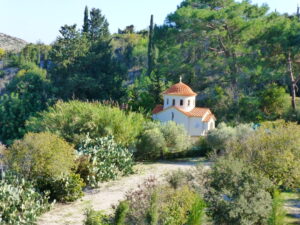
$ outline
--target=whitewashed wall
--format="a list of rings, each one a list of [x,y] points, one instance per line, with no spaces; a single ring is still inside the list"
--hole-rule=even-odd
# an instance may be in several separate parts
[[[185,128],[188,132],[189,130],[189,118],[182,113],[178,111],[178,110],[174,108],[169,108],[171,109],[167,109],[167,110],[157,114],[153,115],[153,119],[160,120],[161,122],[165,122],[172,121],[172,113],[174,113],[174,117],[173,121],[177,123],[177,124],[181,124],[184,125]]]
[[[195,109],[195,96],[190,96],[186,97],[184,96],[180,96],[164,95],[164,109],[169,108],[167,107],[173,106],[173,99],[175,99],[175,106],[179,107],[180,108],[185,111],[191,111],[194,107]],[[180,105],[180,100],[183,100],[183,106]],[[188,105],[188,101],[190,101],[190,105]]]

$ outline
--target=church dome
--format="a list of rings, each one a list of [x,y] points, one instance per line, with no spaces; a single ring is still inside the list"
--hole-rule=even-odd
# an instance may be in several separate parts
[[[163,94],[168,95],[185,96],[196,96],[197,94],[187,85],[181,82],[180,82],[176,84],[175,84],[168,89],[164,92],[163,93]]]

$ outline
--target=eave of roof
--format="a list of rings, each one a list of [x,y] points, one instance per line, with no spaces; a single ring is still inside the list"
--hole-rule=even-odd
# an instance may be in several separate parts
[[[196,107],[192,110],[188,112],[185,111],[180,108],[175,106],[171,106],[165,109],[164,110],[162,105],[157,105],[152,112],[154,114],[158,114],[165,111],[170,109],[173,108],[189,117],[198,117],[203,118],[202,121],[204,122],[208,122],[213,118],[215,121],[216,119],[216,117],[212,113],[209,108],[204,108]]]

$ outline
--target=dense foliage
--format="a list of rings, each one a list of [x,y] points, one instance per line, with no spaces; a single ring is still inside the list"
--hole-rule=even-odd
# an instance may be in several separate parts
[[[119,145],[114,141],[113,137],[107,137],[92,139],[88,136],[87,136],[80,146],[78,150],[79,155],[86,158],[88,162],[86,165],[87,168],[84,170],[78,170],[86,172],[80,175],[86,180],[89,185],[93,186],[97,186],[99,182],[107,181],[112,179],[116,179],[118,176],[131,174],[133,172],[132,168],[134,163],[133,162],[132,154],[125,148]]]
[[[226,150],[226,145],[230,150],[230,144],[235,142],[236,141],[240,141],[245,138],[249,135],[253,133],[255,130],[255,128],[253,124],[240,124],[234,127],[229,126],[224,123],[220,123],[217,127],[217,129],[211,130],[208,133],[207,138],[206,136],[207,142],[208,144],[211,149],[217,152],[221,152]]]
[[[59,101],[56,105],[41,113],[36,117],[29,119],[26,126],[29,131],[37,132],[46,131],[54,133],[63,138],[67,141],[78,146],[88,133],[91,138],[104,137],[110,135],[114,136],[117,143],[127,146],[133,144],[143,128],[143,124],[145,120],[142,114],[123,111],[116,107],[113,107],[96,102],[85,102],[75,101],[63,102]]]
[[[121,65],[116,57],[114,57],[112,47],[110,43],[110,35],[108,29],[108,22],[99,9],[92,8],[86,22],[85,30],[81,31],[77,29],[76,25],[66,25],[60,28],[60,35],[54,43],[50,52],[50,60],[56,66],[52,66],[50,70],[50,76],[58,90],[58,95],[65,99],[75,98],[79,99],[100,100],[110,100],[108,99],[118,100],[124,92],[122,86],[126,71]]]
[[[195,191],[185,185],[181,186],[176,189],[166,185],[157,185],[155,178],[149,178],[136,190],[127,193],[126,202],[128,205],[128,212],[127,210],[122,224],[172,224],[176,225],[187,224],[202,224],[203,220],[205,204]]]
[[[62,139],[53,134],[47,133],[27,133],[22,140],[17,140],[9,147],[7,155],[7,159],[10,169],[23,175],[24,177],[32,179],[40,177],[45,177],[58,178],[65,174],[69,174],[74,166],[75,155],[75,151],[73,147]]]
[[[246,137],[246,138],[237,140],[231,143],[227,148],[229,152],[236,157],[243,159],[249,164],[251,164],[257,171],[261,172],[265,175],[277,185],[285,187],[293,187],[295,188],[299,186],[300,174],[300,155],[299,142],[300,138],[299,125],[292,123],[286,123],[283,121],[278,121],[276,122],[263,124],[259,129]],[[289,173],[289,176],[285,175]]]
[[[50,209],[50,205],[48,202],[48,197],[42,195],[36,191],[32,184],[14,175],[7,173],[5,177],[0,181],[0,223],[10,225],[23,225],[32,224],[36,221],[38,216],[44,212]]]
[[[49,192],[49,196],[50,200],[56,200],[60,202],[71,202],[76,200],[83,196],[83,192],[82,190],[85,185],[79,174],[70,173],[70,174],[59,177],[58,178],[54,177],[46,176],[48,177],[38,177],[36,180],[36,185],[39,190],[39,191],[46,192],[44,191]]]
[[[145,159],[152,159],[163,158],[169,155],[176,153],[182,152],[186,150],[190,147],[190,138],[187,134],[186,129],[181,125],[177,125],[175,122],[171,121],[163,124],[155,122],[151,122],[146,124],[137,144],[137,152],[136,154],[138,158]]]
[[[46,109],[53,100],[52,87],[50,81],[47,79],[45,70],[39,68],[31,63],[26,63],[21,66],[21,69],[18,73],[6,87],[6,94],[0,97],[0,140],[4,143],[9,143],[18,138],[22,138],[25,133],[25,122],[29,117],[34,115],[38,112]]]
[[[209,175],[208,190],[206,195],[206,199],[208,202],[209,213],[212,217],[215,224],[238,224],[242,225],[255,224],[266,224],[270,214],[272,206],[272,201],[271,196],[268,192],[272,186],[271,182],[266,178],[258,174],[250,167],[241,161],[232,159],[221,159],[213,166]]]

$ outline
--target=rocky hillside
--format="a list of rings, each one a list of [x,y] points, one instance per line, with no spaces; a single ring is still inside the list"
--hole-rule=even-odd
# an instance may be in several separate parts
[[[7,51],[19,52],[23,47],[28,44],[27,42],[21,39],[14,37],[1,33],[0,34],[0,48],[1,48]]]

